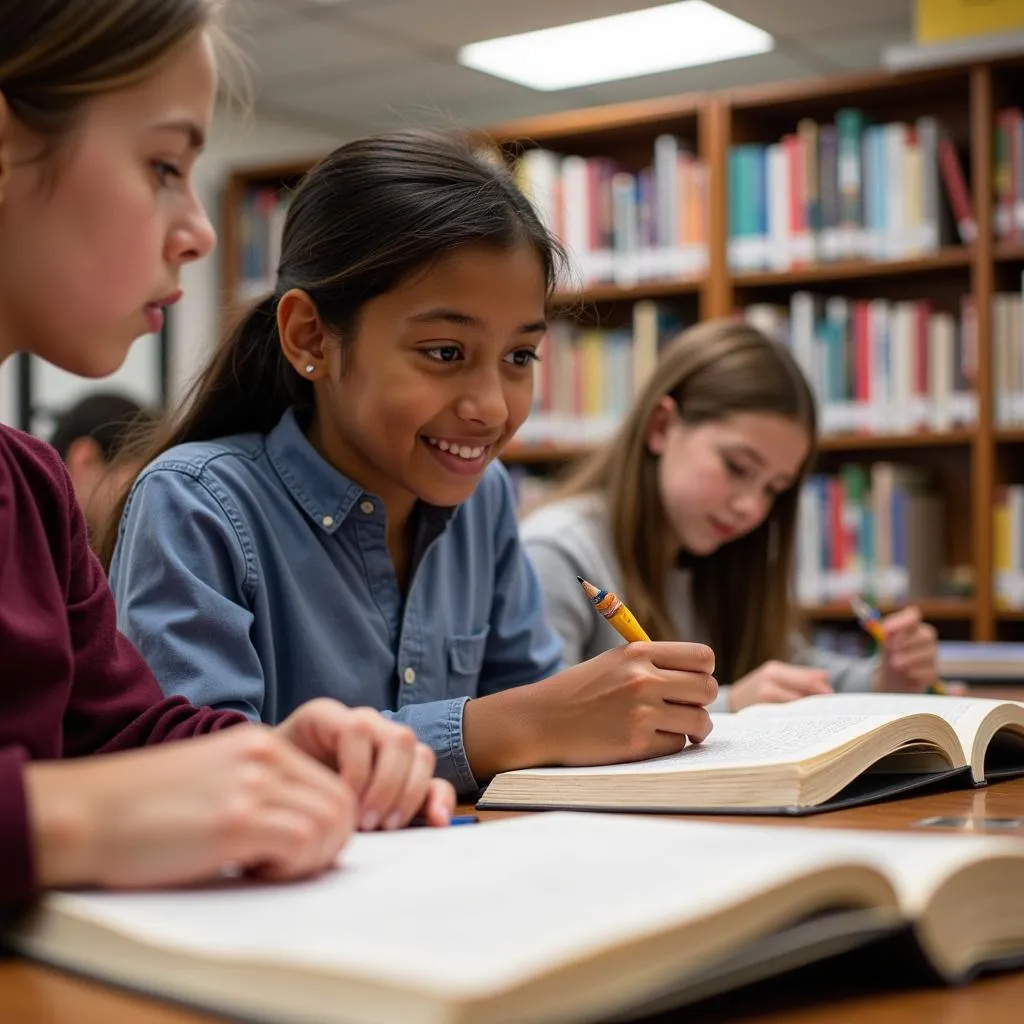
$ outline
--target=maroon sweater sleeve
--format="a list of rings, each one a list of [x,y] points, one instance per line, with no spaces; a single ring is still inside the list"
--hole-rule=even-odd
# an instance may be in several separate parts
[[[0,773],[0,908],[27,903],[37,892],[23,774],[26,761],[112,752],[190,737],[244,722],[242,715],[194,707],[181,697],[164,698],[158,684],[134,646],[117,630],[114,601],[102,569],[89,545],[85,523],[63,465],[52,448],[28,436],[0,427]]]
[[[180,697],[164,698],[158,683],[134,646],[117,628],[115,604],[102,567],[90,547],[83,514],[72,497],[69,503],[70,535],[67,598],[67,617],[74,654],[74,681],[65,716],[65,757],[122,750],[203,734],[246,721],[241,714],[197,707]]]

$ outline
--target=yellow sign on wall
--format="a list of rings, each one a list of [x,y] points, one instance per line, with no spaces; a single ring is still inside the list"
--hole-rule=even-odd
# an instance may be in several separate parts
[[[915,21],[915,34],[917,43],[931,43],[975,36],[986,36],[1017,29],[1024,29],[1024,0],[916,0]]]

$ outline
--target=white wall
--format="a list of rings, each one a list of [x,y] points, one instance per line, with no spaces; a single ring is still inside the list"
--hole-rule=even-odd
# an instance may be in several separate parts
[[[222,216],[221,199],[227,176],[233,170],[266,164],[319,157],[343,141],[341,137],[280,120],[254,116],[245,122],[223,116],[216,117],[207,148],[196,169],[197,188],[215,227],[220,230]],[[215,252],[211,257],[184,270],[182,278],[184,297],[171,313],[171,391],[173,400],[199,369],[217,338],[220,321],[220,255]]]
[[[215,227],[220,230],[222,193],[228,174],[234,169],[320,156],[343,140],[337,136],[284,121],[253,115],[243,119],[220,112],[214,119],[207,148],[195,170],[196,187]],[[216,340],[219,325],[220,263],[216,252],[204,261],[184,269],[182,277],[184,296],[171,313],[170,391],[172,403],[199,369]],[[84,390],[107,388],[116,382],[144,397],[151,391],[151,381],[134,378],[139,372],[147,373],[152,360],[133,357],[116,377],[85,385],[57,372],[44,374],[46,401],[57,404],[80,397]],[[13,423],[17,420],[14,361],[10,358],[0,366],[0,422]],[[140,350],[151,340],[140,342]]]

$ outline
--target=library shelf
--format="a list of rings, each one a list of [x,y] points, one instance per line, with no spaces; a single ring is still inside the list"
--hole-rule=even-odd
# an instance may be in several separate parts
[[[595,449],[593,445],[578,444],[531,443],[527,444],[513,444],[502,452],[499,458],[503,463],[517,465],[540,465],[572,462],[589,454]]]
[[[919,608],[924,619],[935,621],[963,621],[971,619],[975,613],[975,602],[969,599],[951,598],[909,598],[904,601],[896,603],[882,602],[878,604],[878,608],[884,615],[909,605]],[[810,620],[853,621],[855,617],[846,601],[835,601],[817,604],[803,605],[799,608],[801,616]]]
[[[998,242],[995,247],[995,259],[999,262],[1013,262],[1024,261],[1024,242]]]
[[[578,305],[609,304],[619,302],[633,302],[644,299],[670,298],[694,295],[698,294],[704,285],[704,278],[685,278],[681,279],[643,281],[629,286],[610,284],[591,284],[584,287],[577,293],[563,292],[555,293],[554,302],[556,307],[573,307]]]
[[[836,452],[884,449],[898,450],[902,449],[952,447],[971,444],[975,440],[976,432],[973,428],[960,428],[946,431],[930,431],[891,433],[824,434],[820,437],[818,447],[821,452]]]
[[[869,260],[863,259],[813,263],[785,271],[763,271],[734,273],[731,278],[734,288],[771,287],[797,287],[810,284],[842,282],[899,276],[923,275],[953,268],[969,268],[971,261],[970,249],[960,246],[951,246],[934,252],[902,260]]]

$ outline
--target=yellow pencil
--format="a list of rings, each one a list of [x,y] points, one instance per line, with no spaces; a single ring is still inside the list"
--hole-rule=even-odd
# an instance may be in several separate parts
[[[879,611],[855,594],[849,600],[850,605],[861,626],[882,646],[886,646],[886,635],[881,626],[881,615]],[[926,688],[925,692],[935,694],[947,694],[951,692],[941,680],[936,679]]]
[[[649,641],[649,637],[623,602],[613,593],[600,589],[581,577],[577,576],[579,582],[592,605],[615,629],[626,642]]]

